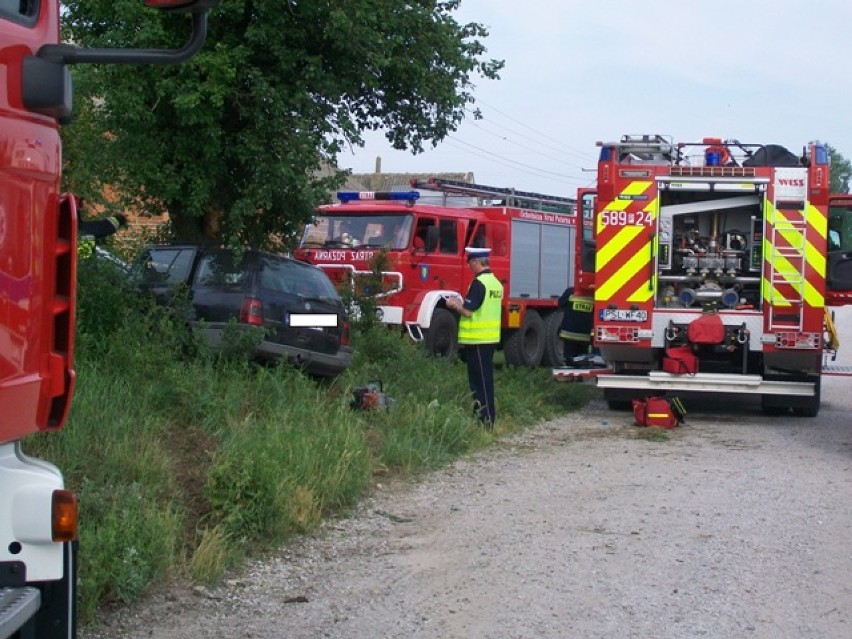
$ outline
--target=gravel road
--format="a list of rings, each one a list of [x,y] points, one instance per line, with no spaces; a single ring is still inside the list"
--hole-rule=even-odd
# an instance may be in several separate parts
[[[766,418],[754,398],[688,399],[688,422],[663,440],[641,438],[629,414],[612,412],[597,400],[582,412],[543,425],[410,485],[380,486],[352,518],[327,523],[316,536],[297,540],[214,589],[178,587],[108,619],[88,639],[318,638],[694,638],[851,639],[852,630],[852,377],[827,377],[823,386],[823,408],[818,418]],[[840,317],[843,334],[852,336],[852,313]]]

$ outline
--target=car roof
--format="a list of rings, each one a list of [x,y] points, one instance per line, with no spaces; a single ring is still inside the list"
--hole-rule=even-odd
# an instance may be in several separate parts
[[[183,243],[174,243],[152,244],[146,246],[146,250],[167,249],[195,249],[205,253],[222,252],[234,252],[236,249],[229,247],[216,246],[205,244]],[[294,258],[283,254],[255,248],[251,247],[240,247],[245,254],[256,255],[260,255],[277,259],[287,260],[310,266],[310,265]]]

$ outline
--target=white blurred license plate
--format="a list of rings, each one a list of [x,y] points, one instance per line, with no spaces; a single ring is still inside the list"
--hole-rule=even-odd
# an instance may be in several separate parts
[[[338,318],[336,314],[289,314],[289,326],[294,327],[316,328],[331,327],[337,326]]]
[[[647,320],[647,311],[643,310],[602,309],[601,314],[601,319],[604,321],[621,321],[642,322]]]

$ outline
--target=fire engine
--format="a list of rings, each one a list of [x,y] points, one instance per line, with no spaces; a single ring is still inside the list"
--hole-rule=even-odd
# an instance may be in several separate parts
[[[563,351],[557,334],[562,315],[556,300],[573,279],[573,252],[576,219],[574,199],[435,178],[411,181],[412,192],[339,192],[340,203],[319,207],[312,223],[307,226],[294,256],[323,268],[334,282],[374,297],[382,323],[398,327],[433,353],[451,357],[457,349],[457,318],[443,303],[446,296],[464,294],[473,278],[463,253],[466,246],[491,247],[490,268],[504,285],[501,343],[507,364],[516,366],[561,365]],[[368,284],[377,273],[382,285]],[[430,192],[437,201],[426,204]]]
[[[575,287],[594,297],[594,340],[609,368],[596,373],[596,380],[611,408],[625,408],[632,398],[664,391],[692,391],[760,395],[765,413],[816,416],[820,405],[820,384],[825,359],[839,344],[828,307],[852,303],[852,197],[830,195],[829,151],[824,144],[810,143],[799,156],[778,145],[749,144],[709,137],[697,143],[676,143],[661,135],[626,135],[617,142],[601,143],[596,188],[578,191],[578,207],[592,224],[578,240]],[[571,379],[574,371],[554,369],[557,380]]]
[[[190,11],[192,18],[192,35],[184,47],[176,50],[85,49],[59,43],[60,0],[0,1],[0,65],[5,79],[0,90],[0,326],[0,560],[0,637],[68,638],[76,636],[75,606],[77,506],[75,494],[65,489],[62,473],[53,465],[25,454],[20,440],[31,433],[61,430],[66,420],[75,377],[72,364],[74,346],[77,198],[60,192],[61,152],[59,125],[69,123],[72,109],[72,86],[68,65],[80,63],[172,63],[186,60],[200,49],[206,36],[207,10],[216,3],[209,0],[145,0],[146,5],[172,11]]]

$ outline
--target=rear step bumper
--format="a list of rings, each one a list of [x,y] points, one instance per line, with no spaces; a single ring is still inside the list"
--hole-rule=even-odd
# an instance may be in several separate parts
[[[656,391],[689,391],[712,392],[810,397],[815,395],[815,384],[811,382],[798,382],[766,380],[758,375],[739,375],[733,374],[699,373],[692,375],[683,374],[679,375],[658,371],[652,371],[647,375],[636,376],[628,375],[602,375],[597,377],[597,386],[602,388],[631,390],[638,389]]]
[[[0,588],[0,639],[6,639],[16,632],[35,616],[41,605],[41,593],[37,588],[29,587],[19,588]]]

